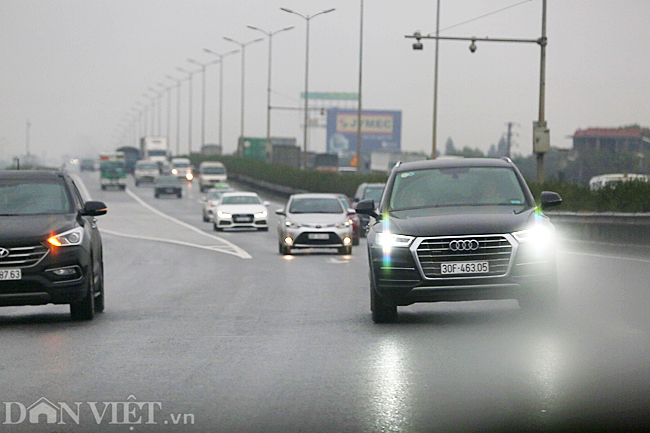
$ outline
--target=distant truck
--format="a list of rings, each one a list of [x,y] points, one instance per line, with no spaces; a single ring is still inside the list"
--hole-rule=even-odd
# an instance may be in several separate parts
[[[127,146],[122,146],[124,147],[117,148],[116,151],[120,151],[124,153],[125,159],[125,169],[127,173],[133,174],[134,172],[137,161],[140,159],[140,154],[139,150],[135,147]]]
[[[115,152],[113,153],[104,153],[100,155],[100,181],[101,189],[105,190],[109,187],[116,187],[124,191],[126,187],[125,157],[123,152]]]
[[[95,160],[93,159],[82,159],[80,162],[80,171],[95,171]]]
[[[295,168],[300,170],[301,164],[301,158],[302,156],[300,147],[296,145],[290,144],[274,144],[272,147],[271,163],[276,164],[283,165]]]
[[[225,166],[221,162],[213,161],[204,161],[199,165],[198,176],[200,191],[203,192],[219,184],[227,181],[227,171]]]
[[[314,162],[314,170],[321,172],[338,172],[339,164],[339,159],[338,154],[332,153],[320,153],[316,154]]]
[[[168,161],[169,154],[167,137],[153,136],[146,136],[141,138],[140,143],[140,158],[157,162],[160,166]]]

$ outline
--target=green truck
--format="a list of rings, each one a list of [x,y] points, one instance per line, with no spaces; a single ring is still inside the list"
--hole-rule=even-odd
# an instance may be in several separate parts
[[[105,190],[110,187],[116,187],[122,190],[126,190],[126,180],[125,157],[124,153],[119,151],[114,153],[100,154],[100,179],[101,189]]]

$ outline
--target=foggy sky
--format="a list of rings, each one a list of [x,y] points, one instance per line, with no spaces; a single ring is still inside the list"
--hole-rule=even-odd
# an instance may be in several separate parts
[[[333,7],[336,11],[313,18],[310,25],[309,89],[324,92],[357,92],[359,49],[359,1],[351,0],[0,0],[0,161],[26,152],[26,120],[30,120],[30,153],[57,161],[61,154],[89,157],[125,144],[134,145],[127,118],[136,116],[135,104],[150,104],[142,94],[159,83],[175,86],[165,75],[187,77],[175,68],[199,69],[185,59],[190,58],[206,63],[216,59],[202,49],[225,53],[238,47],[223,36],[245,42],[265,35],[245,27],[250,24],[271,31],[292,25],[296,28],[273,36],[273,106],[300,107],[305,74],[305,20],[280,10],[283,6],[309,16]],[[586,0],[548,1],[548,27],[546,113],[553,147],[571,147],[569,136],[581,127],[612,127],[636,123],[650,125],[650,61],[649,1],[645,0]],[[458,147],[471,146],[487,151],[506,130],[506,122],[515,122],[515,153],[532,153],[532,123],[538,115],[540,49],[537,44],[481,43],[473,55],[465,42],[440,41],[438,142],[439,150],[450,136]],[[363,108],[403,110],[402,150],[431,152],[434,40],[424,41],[424,51],[413,51],[407,33],[435,33],[435,0],[364,0]],[[531,0],[511,9],[444,31],[442,35],[536,39],[541,35],[541,0]],[[268,45],[266,40],[246,47],[245,135],[265,137]],[[234,152],[240,129],[241,56],[237,53],[224,59],[224,151]],[[440,0],[442,29],[514,4],[518,0]],[[218,143],[218,64],[207,68],[206,143]],[[296,137],[302,146],[301,111],[273,110],[272,136]],[[197,151],[201,143],[201,73],[193,76],[192,148]],[[188,149],[188,81],[181,87],[181,153]],[[325,129],[314,130],[310,135],[309,150],[325,151]],[[172,89],[171,148],[176,149],[176,88]],[[162,99],[162,133],[166,134],[167,92]]]

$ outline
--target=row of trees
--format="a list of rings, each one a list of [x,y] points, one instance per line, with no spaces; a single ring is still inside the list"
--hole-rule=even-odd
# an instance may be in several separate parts
[[[545,156],[545,178],[576,184],[582,186],[587,186],[591,178],[598,175],[612,173],[634,173],[645,174],[650,173],[650,152],[621,152],[614,154],[605,150],[593,152],[586,154],[580,154],[568,149],[552,148]],[[507,150],[508,146],[505,137],[501,137],[497,145],[492,145],[487,154],[479,149],[466,146],[461,149],[456,148],[452,139],[448,138],[445,147],[445,155],[469,157],[498,157],[507,156]],[[536,178],[536,155],[525,156],[515,155],[511,157],[526,179],[532,180]]]

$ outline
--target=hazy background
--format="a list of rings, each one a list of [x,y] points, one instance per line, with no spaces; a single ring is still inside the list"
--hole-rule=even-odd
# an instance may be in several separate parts
[[[109,0],[0,0],[0,161],[25,153],[26,120],[30,119],[30,153],[57,163],[63,154],[89,157],[127,143],[121,141],[137,102],[149,103],[142,94],[159,82],[176,86],[165,74],[185,78],[175,67],[196,70],[187,57],[206,63],[215,59],[204,48],[223,53],[238,48],[223,36],[246,42],[264,35],[245,27],[251,24],[271,31],[295,24],[296,28],[273,37],[273,105],[299,107],[304,84],[305,20],[279,10],[280,6],[310,15],[332,7],[337,10],[311,20],[310,45],[310,92],[357,92],[358,78],[360,2],[352,0]],[[636,123],[647,126],[650,118],[650,25],[650,2],[646,0],[587,0],[549,1],[546,110],[553,146],[571,147],[569,136],[577,129],[591,126],[612,127]],[[466,42],[440,41],[438,145],[442,151],[447,137],[452,137],[457,148],[468,146],[487,151],[506,130],[506,122],[517,122],[514,153],[531,154],[532,123],[538,114],[540,48],[537,44],[479,43],[477,52],[471,55]],[[403,110],[402,150],[430,152],[432,116],[434,40],[424,41],[424,51],[413,51],[407,33],[435,33],[435,0],[365,0],[363,108]],[[447,36],[538,38],[541,33],[541,0],[529,0],[516,7],[443,32]],[[246,48],[246,136],[266,136],[267,40]],[[240,129],[241,56],[237,54],[224,59],[224,152],[234,152]],[[517,0],[441,0],[441,29],[516,4]],[[218,64],[207,69],[206,143],[218,143]],[[273,111],[272,135],[296,137],[302,145],[300,111]],[[193,75],[193,151],[200,148],[201,75]],[[188,82],[182,83],[181,152],[187,152],[188,120]],[[312,131],[309,150],[325,151],[325,130]],[[176,141],[176,89],[172,90],[172,150]],[[163,99],[163,133],[166,129],[166,93]]]

